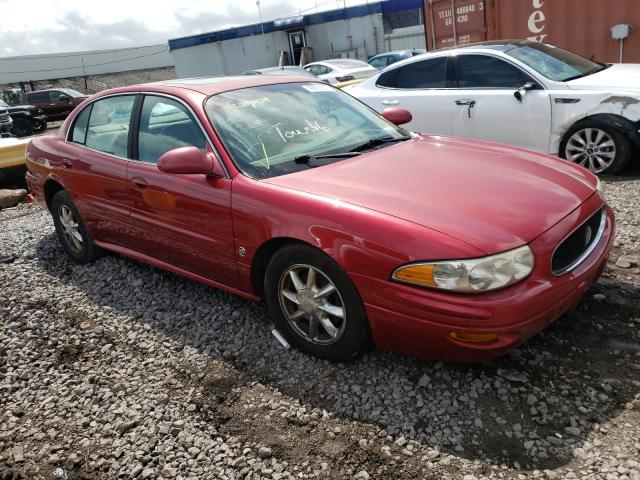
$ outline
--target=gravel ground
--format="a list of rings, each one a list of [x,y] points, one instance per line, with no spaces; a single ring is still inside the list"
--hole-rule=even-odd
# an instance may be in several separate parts
[[[107,255],[92,265],[75,265],[64,255],[54,235],[51,217],[36,205],[23,205],[0,212],[0,255],[13,254],[16,260],[0,266],[0,479],[51,479],[56,468],[64,468],[69,479],[149,478],[154,479],[287,479],[291,478],[358,479],[602,478],[640,480],[640,174],[605,180],[606,195],[616,210],[619,228],[610,266],[577,311],[564,317],[506,357],[477,366],[442,364],[376,351],[348,364],[333,364],[282,348],[272,336],[265,307],[116,255]]]

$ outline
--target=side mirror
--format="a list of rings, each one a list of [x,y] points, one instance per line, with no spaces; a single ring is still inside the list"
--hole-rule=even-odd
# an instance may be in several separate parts
[[[59,96],[59,101],[68,102],[70,101],[70,97],[64,94]]]
[[[163,154],[159,159],[157,165],[158,169],[166,173],[177,174],[199,174],[221,176],[225,175],[218,160],[213,154],[203,152],[195,146],[188,146],[171,150]]]
[[[532,90],[537,88],[539,86],[535,83],[533,82],[528,82],[524,84],[515,92],[514,93],[514,97],[521,103],[522,103],[524,95],[525,95],[527,91]]]
[[[391,107],[385,109],[381,114],[384,118],[398,126],[408,123],[412,121],[412,114],[407,110],[403,108],[399,107]]]

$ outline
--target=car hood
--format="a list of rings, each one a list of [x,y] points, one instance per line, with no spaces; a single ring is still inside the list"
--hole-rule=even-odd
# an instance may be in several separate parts
[[[328,165],[265,180],[272,184],[330,198],[373,210],[450,235],[489,254],[511,249],[530,242],[561,220],[590,197],[595,191],[595,177],[586,170],[556,158],[506,146],[450,137],[423,136]]]
[[[15,106],[10,106],[6,107],[7,111],[10,113],[15,113],[28,111],[33,112],[34,112],[40,109],[39,108],[35,106],[31,105],[19,105]]]
[[[640,64],[615,64],[604,70],[594,74],[567,82],[568,86],[572,89],[618,89],[628,91],[636,91],[640,94]]]

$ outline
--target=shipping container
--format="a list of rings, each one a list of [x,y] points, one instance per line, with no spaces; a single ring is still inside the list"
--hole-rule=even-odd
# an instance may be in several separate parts
[[[486,40],[511,39],[530,39],[554,44],[595,60],[612,63],[622,61],[629,63],[640,63],[640,1],[636,0],[424,0],[425,32],[428,50],[432,50]],[[622,40],[614,39],[611,28],[618,24],[630,25],[628,37]]]

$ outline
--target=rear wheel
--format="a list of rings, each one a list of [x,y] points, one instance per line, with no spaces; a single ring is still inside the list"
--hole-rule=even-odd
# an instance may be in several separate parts
[[[266,302],[278,328],[291,343],[305,353],[335,361],[345,361],[358,355],[367,345],[369,334],[368,325],[362,302],[355,287],[346,273],[331,259],[321,252],[309,246],[297,245],[282,249],[275,254],[269,263],[265,279],[265,292]]]
[[[86,230],[75,205],[65,191],[59,191],[54,196],[52,200],[52,214],[57,235],[65,251],[78,263],[89,263],[97,258],[99,250],[95,245]]]
[[[560,150],[563,157],[588,169],[597,174],[613,174],[623,170],[631,158],[632,144],[629,138],[621,131],[613,125],[606,121],[597,119],[592,119],[580,122],[570,129],[563,140]]]

